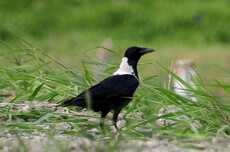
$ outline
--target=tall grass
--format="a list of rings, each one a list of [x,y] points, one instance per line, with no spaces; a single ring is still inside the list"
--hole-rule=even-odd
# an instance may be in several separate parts
[[[36,130],[53,136],[61,134],[76,138],[83,136],[97,141],[114,139],[117,133],[111,131],[110,119],[107,120],[105,133],[101,135],[97,120],[97,114],[93,113],[86,113],[82,111],[75,112],[69,114],[56,112],[46,107],[36,109],[32,108],[26,111],[22,110],[14,106],[22,104],[26,101],[33,103],[33,101],[55,103],[59,103],[66,99],[76,95],[85,89],[96,83],[94,77],[95,71],[88,68],[90,65],[99,66],[103,65],[102,77],[105,77],[113,72],[120,62],[114,63],[89,60],[83,62],[83,68],[78,71],[70,70],[59,62],[50,57],[44,56],[44,52],[31,47],[22,50],[10,50],[2,55],[2,63],[0,69],[1,77],[0,81],[1,85],[1,112],[0,117],[1,131],[7,130],[7,132],[20,136],[24,133],[32,134]],[[133,102],[123,109],[121,118],[125,124],[120,126],[125,140],[128,139],[151,139],[154,135],[159,134],[170,139],[202,139],[220,136],[229,137],[230,128],[229,124],[230,108],[229,102],[224,102],[219,98],[211,94],[202,82],[201,78],[197,78],[193,80],[198,89],[195,89],[177,76],[167,68],[157,63],[146,63],[153,67],[157,67],[159,75],[155,75],[141,78],[141,85]],[[168,85],[163,84],[158,86],[147,84],[152,79],[160,78],[162,73],[166,73],[166,75],[170,75],[186,86],[190,95],[197,99],[196,103],[189,98],[180,96],[168,87],[169,85],[167,80],[163,81]],[[180,108],[180,110],[171,112],[161,115],[158,114],[160,109],[171,105]],[[59,122],[65,122],[70,125],[72,129],[56,130],[55,127]],[[222,87],[229,95],[229,85],[218,82],[211,87]],[[157,122],[160,119],[172,120],[174,123],[167,125],[162,125]],[[99,131],[99,135],[93,135],[91,130],[96,127]],[[48,130],[44,128],[44,124],[49,124],[50,128]],[[193,125],[197,121],[199,125]],[[11,51],[11,56],[7,55]],[[0,136],[7,136],[3,134]],[[145,63],[145,61],[140,62]]]

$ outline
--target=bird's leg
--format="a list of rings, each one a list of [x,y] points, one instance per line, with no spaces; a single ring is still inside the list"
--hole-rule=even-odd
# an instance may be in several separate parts
[[[104,124],[104,117],[101,117],[99,121],[99,124],[100,128],[103,128]]]
[[[113,124],[115,128],[119,133],[120,131],[118,128],[116,123],[118,122],[113,121]]]
[[[121,110],[121,108],[117,109],[114,110],[113,119],[113,124],[115,128],[119,133],[120,131],[117,126],[117,119],[119,114]]]
[[[104,125],[104,120],[106,116],[109,112],[111,110],[106,110],[108,111],[102,111],[101,116],[99,123],[100,128],[102,129]]]

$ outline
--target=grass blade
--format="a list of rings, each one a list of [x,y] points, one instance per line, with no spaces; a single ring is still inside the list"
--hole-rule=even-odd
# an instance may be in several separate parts
[[[43,87],[44,83],[43,83],[37,87],[32,94],[28,99],[28,101],[33,101],[38,93],[41,89]]]

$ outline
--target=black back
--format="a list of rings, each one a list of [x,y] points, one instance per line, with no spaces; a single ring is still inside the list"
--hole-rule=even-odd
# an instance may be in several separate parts
[[[64,106],[68,106],[73,105],[81,107],[87,107],[87,99],[88,101],[89,99],[91,108],[95,111],[102,111],[105,109],[115,109],[121,106],[124,106],[130,102],[139,84],[139,82],[135,76],[126,74],[127,75],[114,75],[105,79],[98,84],[83,92],[79,95],[76,97],[66,101],[61,105]],[[90,98],[90,99],[87,98],[87,92]]]

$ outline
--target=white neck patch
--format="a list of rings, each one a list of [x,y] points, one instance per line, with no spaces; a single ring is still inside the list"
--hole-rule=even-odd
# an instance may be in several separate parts
[[[128,58],[126,57],[124,57],[123,56],[122,61],[119,68],[113,75],[122,75],[127,74],[134,75],[135,77],[134,70],[128,63]]]

